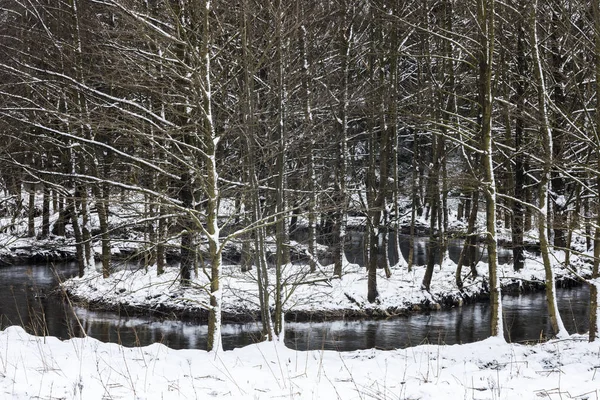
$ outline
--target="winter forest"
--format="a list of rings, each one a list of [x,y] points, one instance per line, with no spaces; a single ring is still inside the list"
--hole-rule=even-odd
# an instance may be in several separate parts
[[[464,238],[459,258],[444,279],[460,293],[476,278],[482,279],[492,309],[491,336],[503,338],[499,244],[511,249],[510,271],[519,274],[529,257],[538,260],[542,273],[539,288],[545,291],[553,335],[568,338],[555,302],[556,272],[591,289],[589,342],[599,334],[596,318],[600,252],[600,8],[598,1],[436,0],[412,1],[366,0],[239,1],[171,0],[0,0],[0,170],[2,234],[71,246],[79,269],[79,286],[95,273],[105,280],[118,273],[124,256],[155,277],[175,269],[168,287],[202,293],[199,308],[207,313],[209,351],[221,350],[222,311],[231,305],[223,295],[231,274],[251,285],[265,338],[275,341],[284,333],[285,313],[293,309],[292,294],[323,282],[342,280],[349,264],[344,249],[362,245],[365,260],[359,271],[368,306],[381,304],[385,280],[402,271],[421,270],[417,291],[430,292],[434,276],[447,264],[449,239]],[[413,239],[425,236],[428,240],[425,266],[415,265]],[[400,252],[400,236],[411,241],[407,258]],[[482,263],[474,249],[485,245],[488,263]],[[349,238],[358,231],[363,237],[358,245]]]

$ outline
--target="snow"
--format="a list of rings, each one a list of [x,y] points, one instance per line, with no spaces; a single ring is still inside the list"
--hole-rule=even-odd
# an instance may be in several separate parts
[[[559,209],[563,209],[565,208],[567,204],[567,200],[565,196],[563,195],[558,195],[554,200],[554,201],[556,205]]]
[[[266,342],[216,354],[198,350],[173,350],[161,344],[132,348],[106,343],[90,338],[76,338],[64,341],[51,337],[37,337],[29,335],[20,327],[10,327],[0,333],[0,390],[4,396],[14,399],[47,398],[82,399],[124,398],[139,399],[203,399],[207,398],[256,399],[288,398],[293,399],[479,399],[597,398],[600,393],[600,352],[597,344],[587,342],[580,336],[534,345],[507,344],[495,338],[471,344],[447,346],[427,345],[392,351],[366,350],[343,353],[331,351],[295,351],[287,348],[280,342]]]

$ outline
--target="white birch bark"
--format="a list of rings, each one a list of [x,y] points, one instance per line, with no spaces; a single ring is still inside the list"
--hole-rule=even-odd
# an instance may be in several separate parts
[[[216,152],[220,137],[216,134],[212,111],[212,102],[210,38],[210,30],[209,17],[211,10],[211,2],[206,0],[203,18],[203,40],[202,57],[204,64],[202,80],[203,94],[204,130],[203,134],[205,150],[204,162],[206,166],[204,190],[207,198],[206,207],[206,234],[209,246],[210,268],[210,302],[207,345],[209,351],[216,353],[223,351],[221,334],[222,314],[222,290],[220,286],[220,280],[222,264],[222,246],[220,240],[220,227],[218,221],[218,203],[219,197],[218,174]]]
[[[538,225],[540,247],[545,271],[547,304],[553,332],[558,337],[566,337],[568,334],[561,319],[557,304],[554,274],[550,258],[550,248],[548,237],[548,194],[551,168],[553,163],[553,144],[552,129],[549,121],[545,80],[539,52],[539,43],[537,27],[537,0],[532,3],[532,52],[535,76],[538,85],[538,102],[540,122],[540,133],[543,145],[543,163],[538,192],[539,202]]]

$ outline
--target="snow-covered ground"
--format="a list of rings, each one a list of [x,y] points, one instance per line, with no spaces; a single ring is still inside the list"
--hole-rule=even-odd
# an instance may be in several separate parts
[[[427,345],[392,351],[366,350],[352,352],[314,351],[301,352],[288,349],[280,343],[266,342],[216,354],[197,350],[173,350],[161,344],[135,348],[129,348],[88,338],[76,338],[62,342],[55,338],[30,336],[18,327],[10,327],[0,333],[0,397],[16,399],[258,399],[539,399],[597,399],[600,395],[600,344],[587,342],[581,335],[534,345],[507,344],[495,338],[471,344],[447,346]]]

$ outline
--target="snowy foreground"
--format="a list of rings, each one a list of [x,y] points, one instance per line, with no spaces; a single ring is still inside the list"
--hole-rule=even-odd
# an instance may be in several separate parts
[[[600,397],[600,343],[589,343],[581,336],[534,345],[507,344],[495,338],[472,344],[447,346],[427,345],[392,351],[366,350],[344,353],[329,351],[293,351],[280,343],[266,342],[216,354],[198,350],[173,350],[159,343],[133,349],[88,338],[76,338],[62,342],[53,337],[34,337],[18,327],[11,327],[0,333],[0,397],[18,399],[194,399],[217,398],[242,399],[492,399],[596,399]]]

